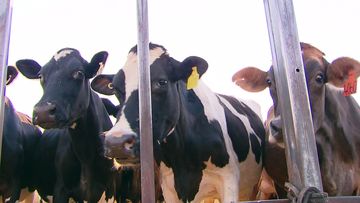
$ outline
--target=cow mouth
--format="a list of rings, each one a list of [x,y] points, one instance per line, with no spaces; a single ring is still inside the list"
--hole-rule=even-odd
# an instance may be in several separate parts
[[[38,123],[34,123],[34,124],[39,126],[43,128],[44,129],[62,128],[66,128],[71,127],[73,123],[69,123],[60,121],[55,121],[55,120],[53,121],[49,121]]]
[[[44,122],[42,123],[35,123],[33,124],[38,125],[44,129],[47,129],[58,128],[58,124],[55,122]]]
[[[116,159],[119,163],[128,163],[135,164],[139,162],[139,160],[135,155],[132,149],[127,149],[123,147],[107,146],[109,145],[105,146],[105,157],[112,158]]]
[[[125,159],[115,158],[116,162],[117,162],[121,165],[124,166],[135,166],[140,165],[140,160],[136,158],[134,159]]]

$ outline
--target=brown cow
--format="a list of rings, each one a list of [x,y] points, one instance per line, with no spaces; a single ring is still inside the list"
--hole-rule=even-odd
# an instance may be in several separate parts
[[[346,57],[340,57],[330,63],[324,58],[324,53],[311,45],[305,43],[301,43],[302,54],[310,102],[321,173],[324,189],[330,196],[343,195],[360,195],[360,125],[360,108],[356,101],[350,96],[343,96],[344,92],[340,88],[345,85],[350,74],[355,80],[360,74],[360,63],[352,58]],[[272,66],[269,71],[265,72],[253,67],[249,67],[241,70],[233,75],[233,81],[238,85],[244,89],[251,92],[257,92],[269,87],[274,104],[276,118],[271,122],[270,126],[272,134],[275,138],[281,138],[281,126],[280,109],[276,89],[275,79]],[[273,152],[267,150],[267,160],[265,165],[270,175],[276,183],[283,184],[287,179],[286,174],[287,174],[284,154],[284,149],[279,148],[279,145],[274,144],[267,147],[275,146]],[[283,161],[283,165],[279,164]]]

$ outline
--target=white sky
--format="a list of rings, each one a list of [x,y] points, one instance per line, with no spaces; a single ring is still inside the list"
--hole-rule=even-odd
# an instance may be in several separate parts
[[[209,64],[209,68],[202,79],[215,91],[246,99],[252,99],[261,104],[263,117],[272,102],[267,90],[262,93],[247,93],[232,83],[231,78],[234,73],[241,68],[248,66],[256,66],[267,71],[271,64],[271,55],[264,8],[262,0],[153,0],[149,0],[149,25],[150,41],[165,46],[172,57],[181,60],[191,55],[196,55],[204,58]],[[90,60],[95,53],[105,50],[109,52],[109,57],[103,73],[116,73],[125,62],[128,51],[137,43],[137,27],[136,0],[13,0],[13,15],[9,57],[8,64],[13,65],[18,59],[29,58],[35,59],[42,65],[46,63],[57,50],[66,47],[77,48],[85,59]],[[296,18],[300,40],[311,44],[324,51],[329,62],[340,56],[348,56],[360,60],[360,0],[294,0]],[[42,92],[38,81],[30,81],[21,75],[8,87],[6,93],[18,110],[31,115],[34,104],[40,99]],[[360,101],[360,92],[354,95],[358,102]]]

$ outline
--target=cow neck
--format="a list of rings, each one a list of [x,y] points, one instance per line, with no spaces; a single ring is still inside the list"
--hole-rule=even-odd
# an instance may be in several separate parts
[[[79,160],[83,163],[91,162],[98,158],[102,158],[103,152],[103,148],[101,138],[100,136],[101,132],[111,129],[111,122],[109,116],[102,116],[106,113],[100,98],[96,94],[91,91],[90,94],[90,101],[87,109],[83,116],[76,120],[74,125],[68,129],[71,136],[73,149]]]
[[[11,136],[16,134],[15,132],[9,133],[11,132],[5,132],[6,129],[8,129],[12,131],[18,131],[20,125],[20,121],[16,114],[15,110],[10,100],[8,99],[7,99],[5,104],[4,111],[4,126],[3,124],[4,129],[3,136],[4,134],[3,141],[3,147],[4,145],[13,146],[18,146],[17,142],[19,141],[17,136]],[[4,136],[6,135],[11,135],[9,136]]]
[[[199,190],[200,184],[206,164],[209,161],[216,166],[223,167],[228,161],[228,155],[226,151],[221,128],[219,122],[210,117],[215,115],[206,115],[204,105],[209,105],[215,107],[213,102],[218,102],[213,92],[206,92],[210,90],[203,84],[199,84],[196,90],[187,90],[184,82],[179,82],[178,87],[180,115],[174,131],[168,138],[166,143],[161,142],[161,152],[162,160],[167,167],[172,169],[174,176],[175,189],[179,198],[184,202],[190,201],[194,200],[197,191]],[[204,93],[203,98],[210,99],[206,101],[201,101],[198,92]]]
[[[185,83],[181,81],[182,82],[178,82],[178,94],[180,102],[179,106],[180,110],[180,116],[178,122],[175,124],[173,132],[168,137],[166,143],[162,142],[161,145],[161,156],[166,165],[186,165],[200,169],[204,167],[203,163],[209,160],[212,150],[208,148],[215,143],[222,142],[222,140],[218,138],[221,136],[221,129],[218,123],[209,122],[208,119],[204,113],[204,109],[200,100],[193,90],[187,90]]]
[[[358,150],[360,150],[355,147],[360,145],[360,141],[359,137],[360,131],[359,123],[360,117],[360,108],[354,98],[350,96],[343,96],[342,91],[326,86],[325,93],[325,103],[324,116],[322,124],[318,132],[323,133],[329,139],[331,143],[341,143],[348,146],[341,146],[341,153],[343,153],[344,160],[354,159],[358,159]]]

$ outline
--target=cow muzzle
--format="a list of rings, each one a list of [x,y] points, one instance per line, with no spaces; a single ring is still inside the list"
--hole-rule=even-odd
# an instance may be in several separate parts
[[[38,125],[45,129],[53,128],[56,127],[56,123],[55,116],[56,108],[55,104],[53,104],[49,102],[47,102],[47,103],[35,106],[33,112],[33,123],[36,125]]]
[[[111,158],[115,158],[121,162],[122,163],[133,163],[139,161],[136,157],[135,151],[134,148],[136,140],[136,135],[134,134],[125,134],[121,136],[107,135],[105,137],[104,144],[105,156]]]
[[[282,117],[279,116],[275,117],[275,118],[271,120],[270,124],[270,128],[271,136],[273,136],[277,142],[283,142],[282,124],[281,118]]]

